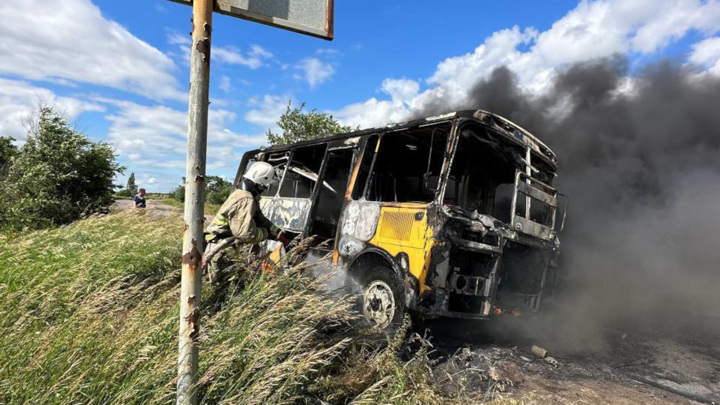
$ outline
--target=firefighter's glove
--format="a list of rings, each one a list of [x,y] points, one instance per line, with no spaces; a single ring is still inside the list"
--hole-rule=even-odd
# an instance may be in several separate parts
[[[276,236],[276,240],[283,244],[285,246],[287,246],[289,241],[287,239],[282,231],[280,231]]]
[[[269,229],[268,228],[269,233],[272,238],[277,240],[278,235],[281,233],[282,233],[282,229],[273,224],[272,223]]]

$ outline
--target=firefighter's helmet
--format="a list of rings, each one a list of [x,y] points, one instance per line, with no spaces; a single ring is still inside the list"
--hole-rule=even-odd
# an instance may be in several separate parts
[[[278,181],[278,177],[273,166],[266,162],[256,162],[249,168],[243,176],[243,178],[251,181],[262,188],[266,188]]]

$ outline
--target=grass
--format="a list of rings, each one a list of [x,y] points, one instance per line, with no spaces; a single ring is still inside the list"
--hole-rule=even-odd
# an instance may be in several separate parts
[[[0,404],[173,404],[176,373],[181,221],[176,215],[156,216],[152,210],[131,210],[87,219],[58,229],[33,232],[0,241],[0,370]],[[374,403],[431,404],[443,402],[429,384],[430,374],[424,345],[412,354],[405,353],[403,332],[390,341],[385,349],[367,341],[352,323],[356,316],[348,299],[332,297],[322,290],[319,282],[306,276],[302,266],[287,267],[281,274],[259,276],[243,254],[236,264],[204,283],[198,394],[204,404]]]
[[[178,201],[171,197],[165,197],[158,200],[164,204],[175,207],[180,208],[184,208],[182,203]],[[220,205],[212,204],[205,201],[204,209],[204,213],[214,215],[220,209]]]

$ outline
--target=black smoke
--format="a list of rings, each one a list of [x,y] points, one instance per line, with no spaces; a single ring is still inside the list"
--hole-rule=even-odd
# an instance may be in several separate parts
[[[693,68],[666,61],[649,65],[638,71],[631,71],[627,62],[619,57],[573,65],[557,75],[548,91],[539,96],[527,94],[519,87],[516,76],[506,67],[497,68],[488,79],[480,81],[471,91],[467,101],[452,109],[485,109],[509,118],[538,136],[557,153],[560,169],[555,184],[571,201],[566,231],[561,235],[567,299],[575,309],[583,309],[597,318],[618,319],[639,315],[662,316],[669,313],[720,314],[720,79],[699,72]],[[417,115],[434,115],[448,109],[437,104],[430,106]]]

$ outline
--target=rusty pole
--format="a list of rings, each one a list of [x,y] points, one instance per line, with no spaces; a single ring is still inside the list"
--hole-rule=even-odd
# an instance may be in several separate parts
[[[209,94],[210,60],[213,0],[193,0],[193,18],[188,125],[184,219],[183,248],[181,282],[177,400],[177,405],[197,405],[196,387],[198,372],[198,343],[202,273],[200,265],[202,257],[204,214],[206,158]]]

